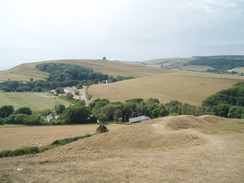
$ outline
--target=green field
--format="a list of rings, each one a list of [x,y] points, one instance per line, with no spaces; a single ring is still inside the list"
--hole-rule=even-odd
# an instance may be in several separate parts
[[[26,93],[8,92],[10,93],[4,92],[0,92],[0,106],[6,105],[10,105],[14,106],[15,109],[18,109],[20,107],[30,107],[32,111],[41,111],[47,109],[53,109],[55,105],[60,104],[65,104],[63,105],[68,106],[72,103],[70,103],[61,99],[57,97],[54,98],[54,97],[47,96],[42,93]]]

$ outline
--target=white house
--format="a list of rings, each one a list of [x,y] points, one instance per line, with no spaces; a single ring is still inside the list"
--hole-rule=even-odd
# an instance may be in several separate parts
[[[48,122],[52,122],[56,120],[55,116],[52,114],[51,114],[47,116],[47,120]]]

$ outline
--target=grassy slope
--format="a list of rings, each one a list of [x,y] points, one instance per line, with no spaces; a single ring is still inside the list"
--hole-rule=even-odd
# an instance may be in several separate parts
[[[100,98],[107,98],[113,101],[123,101],[127,99],[139,97],[145,99],[152,97],[158,98],[163,104],[172,100],[178,100],[182,102],[186,102],[190,104],[196,105],[200,105],[204,99],[220,90],[222,90],[231,87],[235,82],[243,81],[244,77],[236,77],[224,75],[209,74],[188,72],[174,72],[176,73],[161,74],[153,75],[115,83],[94,85],[88,89],[88,93],[94,97],[91,99]]]
[[[125,76],[130,76],[139,77],[156,73],[170,72],[172,71],[161,70],[156,68],[146,67],[138,65],[133,65],[128,63],[124,63],[115,61],[111,62],[112,61],[90,60],[71,59],[67,60],[54,60],[42,62],[35,62],[26,64],[22,64],[11,69],[5,71],[1,71],[0,74],[0,81],[11,79],[9,80],[18,80],[29,81],[31,77],[35,79],[35,80],[39,79],[43,79],[47,77],[48,77],[48,73],[40,71],[34,67],[36,66],[36,65],[40,63],[57,63],[76,64],[84,67],[91,68],[98,72],[101,72],[105,74],[116,76],[120,75]]]
[[[179,116],[154,119],[154,120],[113,130],[107,133],[95,135],[91,137],[71,143],[62,147],[53,149],[40,154],[1,159],[0,170],[0,182],[56,182],[60,183],[65,182],[107,182],[133,182],[138,183],[149,182],[162,183],[160,182],[185,183],[194,182],[203,183],[208,182],[225,183],[229,182],[242,183],[244,178],[243,171],[244,129],[243,120],[234,120],[210,116],[196,117],[190,116]]]
[[[0,106],[7,105],[13,105],[15,109],[26,106],[26,107],[30,107],[33,111],[41,111],[45,109],[53,109],[55,105],[60,104],[65,104],[63,105],[68,106],[71,104],[70,103],[61,99],[60,100],[57,96],[54,100],[53,97],[51,97],[46,96],[42,93],[19,93],[15,92],[11,93],[12,92],[6,93],[0,92]]]

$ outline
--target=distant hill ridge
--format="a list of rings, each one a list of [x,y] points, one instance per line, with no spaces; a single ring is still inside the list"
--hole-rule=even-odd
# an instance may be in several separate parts
[[[195,56],[187,58],[168,58],[151,60],[142,62],[138,62],[139,64],[158,67],[162,68],[171,69],[185,70],[192,71],[203,71],[219,73],[227,73],[223,71],[227,71],[231,69],[240,68],[235,70],[237,71],[235,72],[243,72],[244,74],[244,55],[220,55],[218,56]]]
[[[35,80],[48,78],[49,74],[49,73],[38,70],[40,69],[35,68],[37,64],[50,63],[55,63],[74,64],[87,68],[93,69],[95,72],[99,72],[113,76],[117,76],[119,75],[123,76],[136,77],[140,77],[156,73],[173,72],[171,71],[163,70],[161,69],[148,67],[144,67],[139,65],[135,65],[127,62],[112,61],[104,60],[99,60],[77,59],[65,59],[63,60],[55,60],[36,62],[22,64],[8,70],[2,71],[0,71],[0,81],[12,80],[16,80],[29,81],[31,77]]]

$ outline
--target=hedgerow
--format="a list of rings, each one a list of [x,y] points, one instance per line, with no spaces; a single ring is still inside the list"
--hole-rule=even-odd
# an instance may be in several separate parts
[[[32,146],[34,147],[25,147],[14,150],[13,151],[9,150],[5,150],[0,152],[0,158],[7,157],[11,157],[24,155],[29,154],[35,154],[43,152],[56,147],[60,146],[76,141],[80,139],[88,138],[88,137],[92,136],[92,134],[88,134],[84,136],[79,136],[75,137],[62,139],[60,140],[56,140],[52,143],[48,145],[40,147]]]

